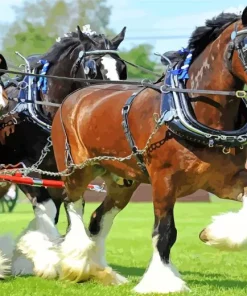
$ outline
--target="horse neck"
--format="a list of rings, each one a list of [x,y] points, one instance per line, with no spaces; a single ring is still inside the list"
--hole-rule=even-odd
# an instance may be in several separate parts
[[[56,103],[61,104],[67,95],[79,88],[83,87],[87,84],[83,83],[79,83],[74,81],[68,81],[56,79],[50,81],[48,91],[45,95],[41,93],[41,100]],[[71,78],[71,71],[73,66],[78,58],[78,54],[76,52],[71,59],[69,54],[63,59],[52,65],[48,71],[47,70],[47,75],[51,75]],[[48,118],[54,118],[57,108],[47,106],[43,106],[43,110],[45,114]],[[82,69],[79,69],[76,75],[76,78],[81,78],[86,79],[85,75]]]
[[[240,80],[233,76],[229,70],[224,56],[229,42],[229,37],[231,33],[231,28],[226,30],[199,55],[192,64],[190,68],[189,75],[190,77],[186,87],[194,89],[211,90],[232,91],[234,90],[243,89],[244,83],[240,82]],[[234,130],[238,113],[240,100],[234,97],[225,96],[209,95],[199,96],[195,94],[191,96],[193,99],[193,108],[198,121],[212,128],[223,130]]]

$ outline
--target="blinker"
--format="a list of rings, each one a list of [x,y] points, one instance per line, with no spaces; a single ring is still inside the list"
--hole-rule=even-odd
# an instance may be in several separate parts
[[[97,73],[97,71],[96,62],[94,60],[90,59],[91,60],[86,61],[84,67],[84,71],[86,75],[90,75],[92,79],[93,78],[96,77]]]
[[[78,57],[79,55],[80,60],[84,55],[84,51],[80,51]]]
[[[237,36],[237,32],[235,31],[234,30],[231,34],[231,40],[234,40],[236,37]]]

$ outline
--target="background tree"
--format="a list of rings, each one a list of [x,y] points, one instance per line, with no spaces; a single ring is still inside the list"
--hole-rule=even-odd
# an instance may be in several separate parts
[[[145,68],[152,71],[155,71],[156,65],[156,63],[149,58],[153,55],[153,46],[152,46],[148,44],[141,44],[141,45],[134,47],[130,50],[123,50],[120,52],[120,56],[127,61],[129,61]],[[152,74],[142,72],[138,69],[134,67],[128,65],[128,78],[146,78],[157,79],[157,77],[153,77],[149,76]],[[163,73],[159,71],[158,71],[158,73]]]
[[[113,31],[109,26],[109,21],[111,13],[111,7],[106,4],[106,0],[39,0],[35,1],[27,0],[20,5],[13,7],[16,15],[15,20],[7,30],[3,36],[2,49],[3,54],[10,60],[17,64],[23,62],[16,56],[15,51],[18,51],[25,56],[32,54],[43,53],[47,51],[54,43],[58,36],[62,36],[67,32],[74,31],[77,25],[82,26],[86,24],[91,24],[91,27],[94,31],[106,34],[108,38],[112,37],[118,33]],[[144,44],[133,48],[130,51],[124,50],[119,54],[127,60],[152,70],[153,70],[156,64],[149,59],[152,52],[152,45]],[[128,65],[128,78],[137,78],[150,77],[150,74],[145,74],[134,68]],[[122,46],[124,47],[124,41]]]

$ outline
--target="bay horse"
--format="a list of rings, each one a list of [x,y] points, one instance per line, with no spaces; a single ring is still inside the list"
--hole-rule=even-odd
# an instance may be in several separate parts
[[[133,193],[141,182],[152,184],[152,194],[154,210],[154,226],[152,235],[153,253],[150,263],[143,277],[133,290],[138,293],[164,293],[189,291],[188,287],[171,261],[170,253],[177,237],[177,232],[174,219],[174,208],[176,199],[192,193],[199,189],[211,192],[222,198],[237,200],[244,200],[244,188],[247,184],[246,157],[246,133],[247,125],[245,99],[238,98],[235,91],[242,90],[247,80],[247,6],[241,15],[223,13],[206,22],[204,26],[195,29],[189,41],[188,47],[189,53],[183,63],[178,63],[168,69],[164,82],[144,87],[134,87],[130,85],[100,85],[88,87],[70,94],[56,113],[52,126],[52,142],[58,169],[69,174],[63,177],[67,191],[68,214],[72,223],[59,249],[60,259],[60,278],[78,282],[92,278],[109,284],[118,284],[124,281],[108,267],[102,255],[105,237],[110,230],[114,218],[128,203]],[[88,233],[82,221],[83,212],[79,209],[83,196],[89,182],[99,175],[105,180],[107,187],[107,196],[101,206],[92,214]],[[116,184],[114,175],[133,181],[128,187],[122,187]],[[178,94],[176,90],[186,87],[194,90],[191,95]],[[69,146],[73,162],[68,167],[65,147]],[[247,236],[243,229],[244,235],[237,244],[246,246]],[[238,215],[243,226],[246,217]],[[199,94],[201,89],[206,90],[204,95]],[[189,64],[189,71],[183,75]],[[223,232],[224,225],[220,225]]]
[[[106,80],[115,79],[127,79],[127,70],[125,62],[121,60],[116,51],[123,40],[125,35],[126,27],[117,35],[110,40],[101,34],[86,35],[78,26],[78,31],[69,33],[63,37],[58,39],[48,52],[43,55],[37,55],[30,57],[32,70],[38,66],[37,61],[42,60],[45,66],[47,62],[49,66],[46,72],[49,75],[91,79],[93,78]],[[15,127],[15,132],[4,138],[4,145],[0,146],[0,151],[8,150],[8,156],[0,159],[0,163],[5,164],[23,162],[28,168],[39,159],[41,152],[47,141],[50,132],[30,121],[30,114],[19,112],[20,121]],[[33,203],[35,215],[35,219],[20,236],[18,240],[31,228],[42,231],[50,237],[56,238],[60,236],[55,226],[58,221],[60,206],[65,196],[62,189],[48,189],[41,187],[34,187],[19,185],[20,189],[24,192]],[[42,88],[38,93],[41,100],[60,104],[65,96],[79,88],[85,87],[87,83],[82,83],[73,81],[64,83],[64,80],[48,80],[47,84],[42,80]],[[30,261],[25,259],[19,250],[16,249],[12,263],[12,273],[15,275],[20,274],[33,274],[33,266]],[[54,276],[54,270],[50,271],[45,262],[49,265],[51,261],[46,252],[45,248],[38,259],[43,264],[41,270],[35,270],[36,274],[47,278]],[[53,152],[51,147],[46,157],[40,167],[41,169],[55,172],[57,170]],[[56,108],[43,106],[39,111],[43,121],[47,124],[51,124]],[[20,89],[10,84],[6,89],[9,97],[14,98],[18,97]],[[43,245],[34,240],[32,244],[38,244],[41,249]],[[29,174],[32,176],[43,177],[36,174]],[[47,224],[42,227],[42,223]]]

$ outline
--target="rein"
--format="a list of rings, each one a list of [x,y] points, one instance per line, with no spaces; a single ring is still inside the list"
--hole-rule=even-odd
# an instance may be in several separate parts
[[[59,76],[49,75],[44,75],[32,73],[15,71],[9,70],[0,69],[0,73],[18,74],[28,76],[48,78],[53,79],[69,81],[86,82],[90,84],[117,84],[126,85],[126,84],[130,85],[150,87],[151,88],[159,91],[163,93],[172,91],[180,93],[188,93],[203,94],[207,94],[227,96],[235,96],[239,98],[247,98],[247,92],[243,90],[231,91],[206,90],[194,89],[182,89],[174,87],[163,85],[160,87],[154,85],[152,81],[148,79],[144,79],[140,81],[124,80],[111,80],[91,79],[75,78]]]

